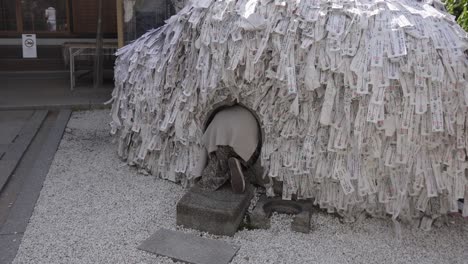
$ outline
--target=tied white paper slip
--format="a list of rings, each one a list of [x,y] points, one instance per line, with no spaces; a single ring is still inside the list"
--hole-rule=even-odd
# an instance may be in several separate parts
[[[385,46],[384,41],[385,41],[384,37],[381,33],[380,35],[374,38],[372,43],[371,46],[371,66],[376,67],[383,67],[384,61],[384,56]]]
[[[389,58],[394,58],[402,56],[407,55],[407,51],[405,34],[403,30],[401,29],[397,29],[395,30],[391,30],[390,33],[390,51],[388,55]]]
[[[342,35],[344,33],[346,24],[346,16],[344,15],[333,15],[328,21],[326,28],[331,34],[338,36]]]
[[[193,1],[193,7],[196,8],[208,8],[210,6],[213,1],[214,0],[196,0],[198,1]]]

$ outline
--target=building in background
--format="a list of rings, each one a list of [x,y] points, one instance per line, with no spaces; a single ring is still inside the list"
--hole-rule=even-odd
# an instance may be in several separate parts
[[[136,39],[149,30],[164,25],[164,21],[184,7],[187,0],[123,0],[123,8],[124,16],[123,14],[124,25],[123,34],[125,43]]]
[[[22,71],[65,70],[65,63],[63,58],[62,49],[63,44],[67,42],[94,42],[96,38],[98,1],[94,0],[0,0],[0,71]],[[102,28],[105,41],[117,41],[116,0],[103,0],[103,7]],[[22,34],[36,34],[37,44],[37,58],[24,59],[22,55]]]
[[[96,38],[98,14],[98,0],[0,0],[0,71],[64,71],[67,67],[63,52],[64,43],[95,42]],[[138,38],[148,30],[163,25],[164,21],[184,6],[187,0],[103,0],[102,33],[103,31],[104,42],[117,42],[118,35],[121,39],[120,45]],[[36,34],[37,58],[23,58],[22,47],[22,34]]]

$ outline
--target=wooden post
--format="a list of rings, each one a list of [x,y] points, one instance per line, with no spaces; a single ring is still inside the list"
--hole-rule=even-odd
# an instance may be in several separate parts
[[[23,33],[23,24],[22,7],[21,2],[22,1],[18,0],[16,2],[16,15],[17,29],[16,27],[17,32],[22,33]]]
[[[98,16],[97,25],[96,46],[96,50],[94,62],[94,75],[93,73],[94,88],[98,87],[102,84],[103,80],[103,65],[102,48],[103,44],[102,27],[102,16],[103,11],[102,8],[103,0],[98,0]]]
[[[117,20],[117,27],[118,43],[118,47],[120,48],[124,46],[124,31],[123,12],[124,12],[123,7],[123,0],[116,0]]]

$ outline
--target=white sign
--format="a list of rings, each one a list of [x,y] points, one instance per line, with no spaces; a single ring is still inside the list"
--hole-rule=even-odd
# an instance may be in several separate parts
[[[22,34],[22,40],[23,54],[23,58],[37,58],[37,54],[36,35],[34,34]]]

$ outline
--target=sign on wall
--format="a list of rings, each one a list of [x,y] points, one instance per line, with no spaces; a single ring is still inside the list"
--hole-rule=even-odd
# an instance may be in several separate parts
[[[37,58],[37,49],[36,38],[36,34],[22,34],[22,42],[23,54],[23,58]]]

